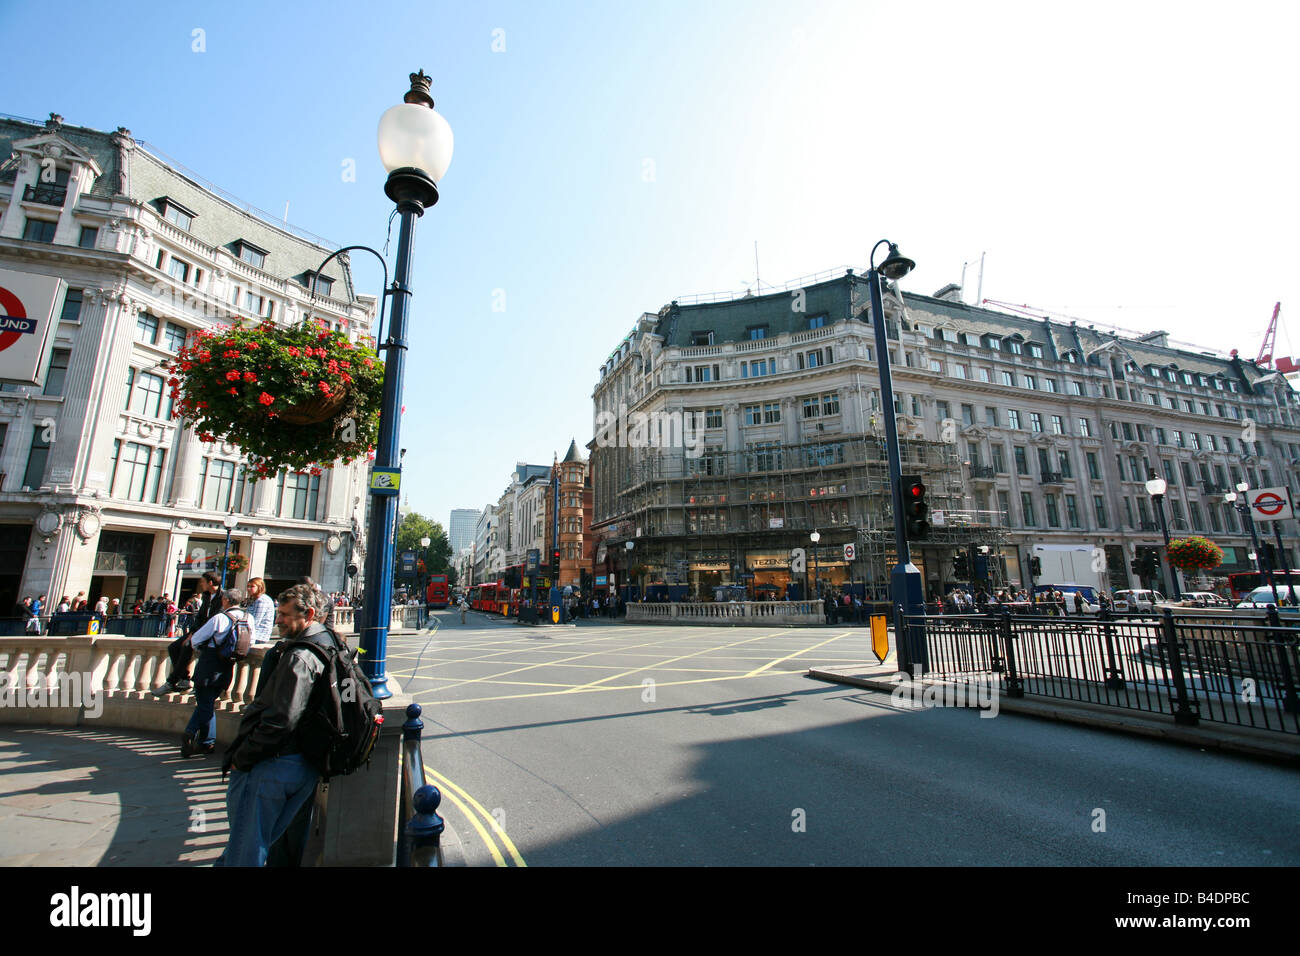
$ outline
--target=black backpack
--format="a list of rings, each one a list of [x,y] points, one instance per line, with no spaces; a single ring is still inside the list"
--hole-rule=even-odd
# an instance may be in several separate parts
[[[348,775],[367,763],[378,739],[383,722],[382,705],[374,696],[372,686],[345,643],[329,630],[332,646],[326,647],[310,639],[295,641],[284,649],[286,653],[295,647],[307,647],[321,659],[326,667],[312,691],[307,711],[298,728],[298,742],[304,757],[319,770],[324,781],[336,776]]]

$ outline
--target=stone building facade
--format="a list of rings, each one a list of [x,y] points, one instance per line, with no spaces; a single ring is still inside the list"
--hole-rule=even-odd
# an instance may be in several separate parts
[[[1112,588],[1138,586],[1128,567],[1138,548],[1158,546],[1162,539],[1144,483],[1153,469],[1169,482],[1166,506],[1172,534],[1204,533],[1225,548],[1225,564],[1215,575],[1249,568],[1249,538],[1222,495],[1236,484],[1300,486],[1300,400],[1282,375],[1235,356],[1174,347],[1163,331],[1132,338],[1090,327],[966,306],[952,285],[929,297],[887,289],[884,304],[904,473],[923,477],[936,518],[932,534],[911,548],[931,592],[953,585],[952,560],[959,549],[986,548],[996,583],[1028,584],[1027,551],[1034,544],[1084,544],[1102,551]],[[840,585],[855,583],[881,596],[894,551],[873,327],[865,278],[850,272],[800,281],[777,293],[716,301],[678,301],[641,317],[600,370],[593,396],[594,531],[601,544],[597,573],[639,566],[648,582],[707,597],[711,586],[734,583],[778,593],[812,586],[791,569],[793,551],[804,549],[811,576]],[[693,420],[700,428],[673,434]]]
[[[362,339],[370,337],[376,298],[355,295],[346,259],[333,261],[321,277],[314,300],[307,285],[332,248],[321,240],[269,221],[160,157],[122,128],[112,134],[70,125],[53,115],[45,124],[0,117],[0,222],[0,270],[61,280],[41,386],[7,380],[0,391],[0,612],[8,615],[15,599],[27,594],[109,596],[129,604],[150,594],[191,592],[195,579],[225,546],[224,516],[239,516],[231,548],[251,561],[235,582],[262,575],[275,588],[308,573],[329,590],[346,588],[346,567],[364,555],[361,523],[367,462],[258,482],[245,474],[237,446],[202,444],[184,422],[171,417],[163,367],[192,331],[235,322],[312,320]]]

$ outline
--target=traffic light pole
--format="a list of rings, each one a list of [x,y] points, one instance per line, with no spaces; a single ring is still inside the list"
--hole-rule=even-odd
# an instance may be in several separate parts
[[[1292,606],[1296,604],[1296,598],[1294,586],[1292,582],[1289,566],[1290,562],[1286,558],[1283,548],[1280,526],[1281,522],[1276,520],[1272,522],[1276,545],[1276,557],[1281,566],[1280,569],[1283,573],[1287,586]]]
[[[901,607],[905,622],[926,614],[920,570],[912,563],[905,530],[901,473],[901,458],[897,430],[889,353],[879,273],[873,267],[867,274],[880,383],[882,412],[885,426],[895,534],[896,564],[891,574],[891,603],[896,607]],[[923,624],[904,624],[904,634],[896,634],[897,662],[900,671],[911,671],[915,665],[922,672],[929,668],[928,651]]]

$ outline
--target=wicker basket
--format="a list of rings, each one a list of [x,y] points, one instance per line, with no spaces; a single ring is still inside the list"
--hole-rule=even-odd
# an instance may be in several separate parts
[[[333,418],[346,404],[348,397],[348,391],[338,391],[331,395],[319,395],[306,402],[285,409],[279,413],[280,420],[289,424],[302,425],[318,424]]]

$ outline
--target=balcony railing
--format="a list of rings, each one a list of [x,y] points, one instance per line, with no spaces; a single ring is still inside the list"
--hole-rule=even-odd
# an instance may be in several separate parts
[[[39,183],[33,185],[29,185],[25,188],[23,197],[24,201],[54,206],[62,206],[66,200],[67,186],[50,183]]]
[[[1041,482],[1045,485],[1060,485],[1064,483],[1064,475],[1060,472],[1048,472],[1044,471],[1041,476]]]
[[[996,471],[992,465],[973,465],[971,468],[971,478],[974,480],[993,480],[996,476]]]

